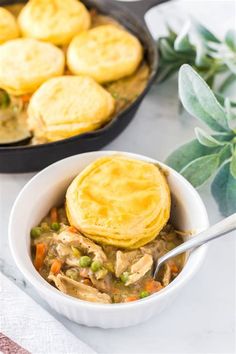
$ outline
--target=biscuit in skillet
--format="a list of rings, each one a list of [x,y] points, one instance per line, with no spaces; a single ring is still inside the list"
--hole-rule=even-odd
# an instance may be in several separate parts
[[[82,31],[86,30],[90,27],[91,21],[90,14],[84,5],[80,2],[76,0],[30,0],[23,8],[19,14],[18,21],[23,36],[30,37],[46,41],[58,45],[64,45],[69,43],[73,36]]]
[[[2,7],[0,7],[0,44],[1,44],[9,40],[17,38],[19,35],[19,29],[15,18],[9,11]]]
[[[32,39],[19,38],[19,39],[12,40],[5,43],[0,46],[0,87],[9,93],[16,96],[26,94],[32,93],[44,82],[49,78],[61,75],[64,70],[65,59],[62,50],[51,44]]]
[[[35,136],[40,138],[44,138],[49,141],[54,141],[66,138],[86,132],[95,130],[110,120],[115,106],[114,100],[110,93],[91,78],[86,76],[62,76],[60,77],[51,79],[46,82],[35,92],[30,101],[28,108],[29,124],[29,128],[33,131]]]
[[[125,30],[114,25],[110,24],[111,25],[104,25],[93,28],[74,37],[68,48],[67,55],[67,63],[71,72],[75,74],[82,74],[92,76],[98,83],[104,83],[117,80],[130,75],[135,72],[142,60],[143,56],[143,52],[142,47],[138,39],[130,33]]]

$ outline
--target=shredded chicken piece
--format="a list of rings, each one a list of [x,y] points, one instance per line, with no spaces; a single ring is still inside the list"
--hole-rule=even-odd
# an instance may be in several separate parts
[[[101,261],[99,262],[104,263],[107,259],[107,258],[101,247],[95,244],[94,242],[78,233],[74,233],[70,231],[63,231],[59,234],[54,236],[56,239],[66,244],[73,245],[74,247],[78,247],[84,250],[88,253],[90,253],[94,254],[94,260]]]
[[[159,239],[157,240],[152,241],[146,245],[142,247],[141,248],[142,253],[145,254],[147,253],[153,256],[154,259],[156,259],[163,255],[165,252],[165,242],[162,240]]]
[[[71,248],[68,246],[61,243],[59,243],[56,247],[57,252],[60,257],[65,257],[69,255],[70,255],[71,251]]]
[[[53,281],[58,289],[64,293],[73,296],[82,300],[90,301],[92,302],[107,303],[111,303],[111,297],[107,294],[99,292],[98,290],[90,286],[83,284],[63,275],[59,273],[57,276],[55,276],[51,274],[49,275],[48,279]]]
[[[68,256],[65,260],[65,263],[70,266],[74,266],[78,267],[79,259],[77,257],[73,256],[69,257]]]
[[[111,290],[111,277],[108,275],[103,279],[98,280],[92,273],[89,277],[92,283],[97,289],[101,291],[110,292]]]
[[[131,266],[131,273],[128,278],[128,281],[124,284],[127,286],[136,282],[146,274],[151,268],[153,263],[153,259],[151,255],[147,254],[146,253],[143,257]]]
[[[165,263],[163,266],[163,272],[162,281],[162,285],[165,287],[170,283],[171,279],[171,269],[168,263]]]
[[[138,251],[125,252],[125,253],[119,250],[119,251],[116,252],[116,258],[115,269],[115,273],[116,277],[119,277],[123,272],[127,270],[129,266],[131,266],[133,260],[137,257],[138,253]]]

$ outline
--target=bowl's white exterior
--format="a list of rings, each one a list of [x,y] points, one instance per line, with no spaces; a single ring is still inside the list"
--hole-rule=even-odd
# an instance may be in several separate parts
[[[90,163],[99,157],[118,153],[113,151],[102,151],[81,154],[64,159],[48,167],[39,173],[27,183],[20,193],[15,202],[11,213],[9,225],[9,238],[10,246],[15,262],[25,277],[37,290],[53,309],[74,321],[89,326],[96,326],[104,328],[116,328],[134,325],[144,321],[152,316],[161,312],[170,302],[187,281],[192,277],[199,267],[205,255],[206,247],[202,246],[191,254],[183,270],[173,282],[166,288],[150,297],[134,302],[122,304],[99,304],[82,301],[66,295],[57,290],[48,283],[38,274],[33,265],[30,256],[30,229],[39,223],[42,218],[47,214],[51,207],[63,201],[66,188],[75,176]],[[131,157],[157,163],[165,169],[172,195],[172,214],[171,219],[175,226],[181,230],[199,232],[207,228],[209,224],[206,209],[196,190],[179,174],[165,165],[155,160],[139,155],[121,152]]]

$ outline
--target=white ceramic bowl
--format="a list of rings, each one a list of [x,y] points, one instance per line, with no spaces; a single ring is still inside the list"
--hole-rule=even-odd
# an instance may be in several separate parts
[[[47,214],[51,207],[62,203],[67,187],[75,176],[89,164],[99,157],[118,153],[113,151],[101,151],[82,154],[70,157],[53,164],[39,173],[27,183],[20,193],[15,202],[11,213],[9,227],[10,247],[16,264],[25,277],[37,290],[43,299],[55,310],[75,322],[89,326],[96,326],[104,328],[118,328],[138,324],[161,312],[166,306],[170,306],[171,301],[181,289],[192,277],[198,269],[205,255],[206,247],[202,246],[191,253],[183,270],[172,283],[156,294],[141,300],[129,303],[115,304],[100,304],[83,301],[64,294],[45,281],[35,269],[32,263],[30,253],[30,229],[39,223],[43,217]],[[172,213],[171,220],[175,227],[184,231],[191,230],[195,232],[200,232],[209,226],[207,213],[203,203],[195,189],[179,174],[165,165],[152,159],[139,155],[128,153],[123,153],[130,157],[160,164],[167,171],[168,181],[172,196]]]

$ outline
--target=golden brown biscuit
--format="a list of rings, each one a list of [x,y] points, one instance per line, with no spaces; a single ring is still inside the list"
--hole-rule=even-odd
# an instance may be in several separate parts
[[[19,35],[19,29],[15,18],[9,11],[2,7],[0,7],[0,44],[5,42],[6,41],[17,38]]]
[[[59,45],[68,44],[73,36],[89,28],[91,23],[90,14],[82,3],[76,0],[30,0],[24,7],[19,15],[18,20],[23,36],[30,37],[50,42]]]
[[[88,237],[100,243],[108,244],[119,247],[130,248],[137,248],[149,242],[156,237],[168,221],[170,214],[170,191],[165,177],[159,168],[153,164],[119,155],[104,157],[98,159],[92,163],[75,178],[69,187],[66,194],[66,212],[70,223],[77,228]]]
[[[58,48],[52,44],[38,41],[34,39],[26,39],[20,38],[18,39],[12,40],[5,43],[0,46],[0,88],[4,89],[9,93],[13,95],[21,95],[34,92],[41,84],[49,78],[57,76],[62,74],[64,70],[64,65],[65,61],[63,52]]]
[[[36,137],[42,137],[50,141],[58,140],[97,129],[106,122],[111,119],[111,115],[114,110],[114,100],[110,94],[90,77],[82,76],[63,76],[49,80],[40,87],[31,98],[28,109],[29,121],[29,128],[33,130]]]
[[[72,41],[69,46],[67,54],[67,64],[72,73],[77,74],[84,74],[93,77],[97,82],[102,83],[117,80],[126,76],[133,74],[141,62],[143,54],[141,45],[138,39],[126,31],[114,25],[102,25],[104,26],[99,26],[77,35]]]

